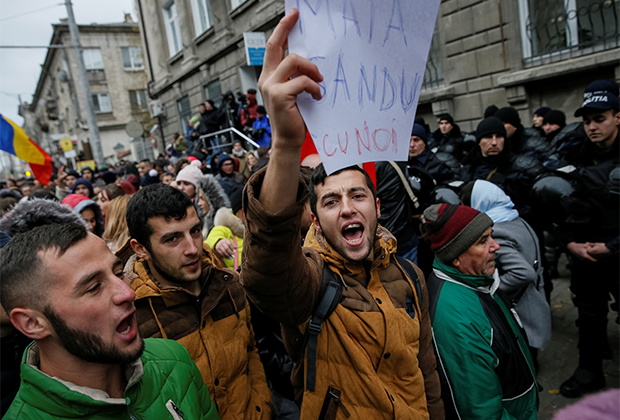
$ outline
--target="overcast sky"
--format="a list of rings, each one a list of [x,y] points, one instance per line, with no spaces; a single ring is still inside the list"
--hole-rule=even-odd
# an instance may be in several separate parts
[[[68,17],[63,0],[30,0],[26,1],[0,0],[0,45],[6,46],[49,45],[52,34],[52,23],[59,23],[61,18]],[[31,102],[46,54],[47,49],[8,49],[0,48],[0,113],[19,125],[23,124],[23,118],[18,115],[18,94],[23,102]],[[107,0],[103,1],[83,0],[73,0],[74,16],[78,24],[123,22],[124,13],[131,13],[133,20],[138,21],[133,0]]]

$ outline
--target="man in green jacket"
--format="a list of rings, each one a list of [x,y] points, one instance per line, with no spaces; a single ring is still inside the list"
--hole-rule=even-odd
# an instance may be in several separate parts
[[[13,324],[22,333],[35,341],[24,353],[21,369],[21,386],[4,419],[81,418],[114,419],[155,418],[220,419],[199,372],[184,347],[174,341],[150,339],[145,341],[138,334],[133,301],[136,293],[126,284],[121,261],[112,254],[103,241],[80,225],[67,223],[41,226],[17,236],[0,251],[0,299]]]
[[[432,322],[442,382],[442,395],[446,411],[446,419],[507,419],[533,420],[538,418],[538,392],[532,360],[517,314],[498,289],[500,281],[495,265],[495,252],[501,247],[491,238],[493,222],[487,215],[469,207],[445,204],[431,206],[424,211],[425,222],[423,226],[435,255],[432,274],[427,279],[430,303],[429,311]]]

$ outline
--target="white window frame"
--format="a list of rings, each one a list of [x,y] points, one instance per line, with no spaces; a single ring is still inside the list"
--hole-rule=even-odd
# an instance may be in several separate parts
[[[143,60],[141,48],[137,46],[129,46],[127,47],[121,47],[121,57],[123,62],[123,66],[124,70],[134,71],[139,70],[144,70],[144,60]],[[131,63],[130,67],[125,67],[125,61],[123,53],[126,50],[129,57]],[[137,63],[139,57],[139,66]]]
[[[190,0],[192,11],[195,32],[195,36],[198,36],[205,32],[213,26],[213,21],[210,3],[210,0]]]
[[[234,10],[240,6],[248,0],[231,0],[231,10]]]
[[[95,109],[95,113],[108,113],[112,112],[112,105],[110,96],[108,92],[102,92],[98,93],[92,93],[92,96],[97,98],[97,102],[96,105],[93,99],[93,104],[94,104],[96,108],[98,105],[99,109]],[[102,108],[102,104],[105,104],[109,106],[104,109]]]
[[[528,35],[527,22],[530,15],[528,0],[518,0],[519,14],[519,21],[523,54],[523,58],[527,59],[533,56],[531,44]],[[578,24],[577,19],[570,19],[565,23],[569,26],[566,35],[566,48],[568,48],[579,45],[578,32]],[[576,0],[565,0],[564,4],[565,10],[576,10]],[[562,51],[557,51],[550,54],[556,54]]]
[[[172,57],[182,51],[183,47],[177,11],[175,2],[173,1],[163,7],[163,13],[170,57]]]
[[[104,66],[101,51],[99,48],[84,48],[82,55],[86,70],[103,70]]]

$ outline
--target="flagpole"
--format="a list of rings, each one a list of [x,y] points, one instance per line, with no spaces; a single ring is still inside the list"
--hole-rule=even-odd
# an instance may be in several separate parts
[[[71,1],[65,0],[68,16],[68,21],[72,43],[76,52],[76,57],[78,72],[78,79],[82,87],[82,91],[85,98],[87,120],[89,131],[89,139],[91,148],[97,167],[102,166],[105,162],[100,139],[100,135],[96,117],[94,110],[94,105],[82,53],[83,49],[80,42],[79,31],[74,16]]]

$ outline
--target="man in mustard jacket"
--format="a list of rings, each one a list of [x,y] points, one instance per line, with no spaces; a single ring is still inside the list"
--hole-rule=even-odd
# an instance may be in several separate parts
[[[263,368],[255,345],[253,331],[250,324],[250,310],[236,272],[223,267],[209,246],[203,245],[202,224],[189,197],[178,189],[162,184],[156,184],[142,189],[132,197],[127,209],[127,219],[134,256],[127,261],[125,269],[132,287],[136,292],[137,323],[143,337],[161,337],[175,340],[185,346],[199,369],[222,419],[270,419],[271,399]]]
[[[309,192],[300,175],[300,155],[306,132],[305,124],[296,105],[297,94],[306,91],[319,99],[321,75],[315,65],[296,55],[284,56],[287,36],[298,16],[296,9],[281,21],[269,40],[259,85],[272,121],[272,152],[269,165],[250,179],[245,190],[246,229],[242,275],[242,281],[248,295],[261,310],[283,324],[284,340],[289,352],[298,362],[292,381],[301,401],[301,419],[443,419],[443,408],[432,345],[432,333],[427,308],[429,303],[422,272],[416,268],[416,279],[406,274],[414,270],[395,260],[396,240],[387,230],[378,225],[379,204],[374,187],[367,174],[356,166],[347,168],[328,176],[321,164],[313,173],[310,188],[310,199],[313,222],[302,249],[300,229],[302,212]],[[315,358],[309,357],[304,335],[320,299],[324,266],[328,267],[342,287],[342,298],[323,324],[317,339]]]

